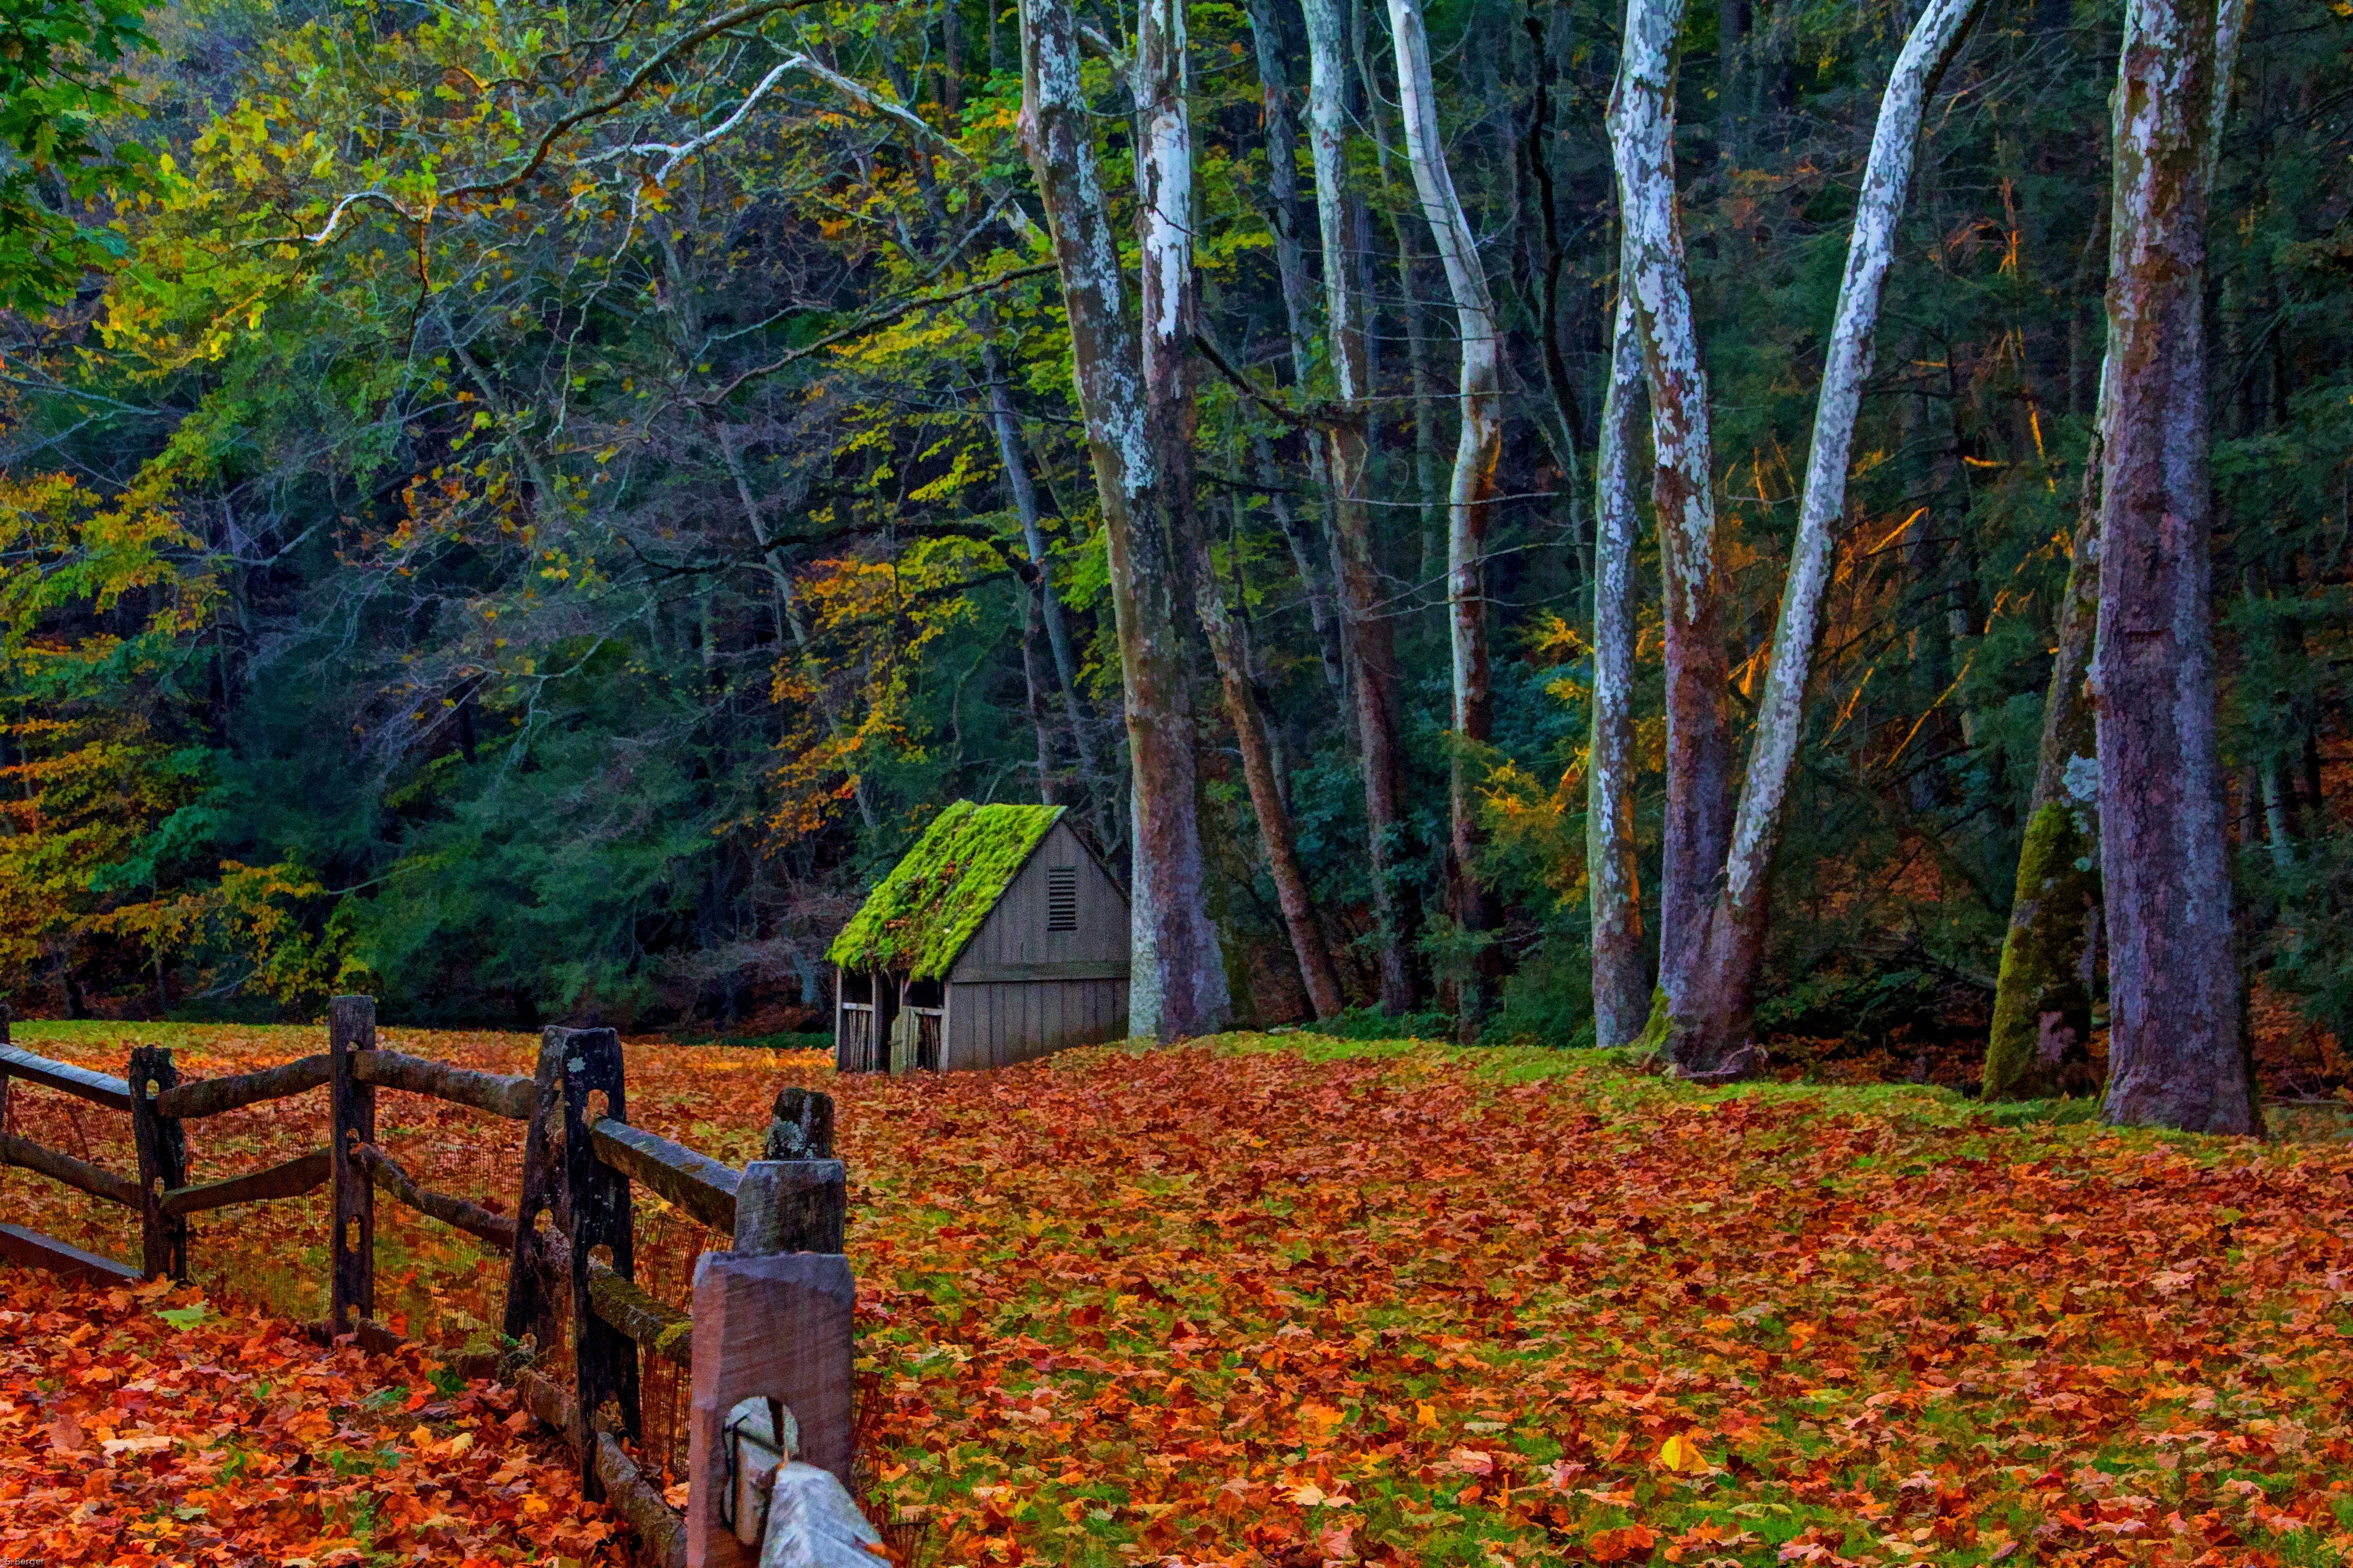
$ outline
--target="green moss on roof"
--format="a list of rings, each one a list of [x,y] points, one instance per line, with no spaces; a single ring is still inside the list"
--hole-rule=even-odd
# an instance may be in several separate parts
[[[918,979],[943,979],[1033,851],[1062,815],[1062,806],[980,805],[960,800],[944,810],[918,843],[874,889],[829,949],[829,959],[845,969],[906,973]]]

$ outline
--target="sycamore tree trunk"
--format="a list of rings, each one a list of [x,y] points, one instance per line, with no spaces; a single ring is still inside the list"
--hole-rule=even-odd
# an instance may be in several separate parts
[[[1465,943],[1481,942],[1458,978],[1457,1025],[1463,1043],[1473,1043],[1492,1002],[1497,911],[1479,877],[1482,839],[1477,786],[1483,773],[1482,754],[1492,738],[1493,701],[1484,582],[1486,542],[1495,508],[1495,472],[1503,440],[1500,343],[1493,306],[1475,239],[1451,179],[1440,129],[1421,0],[1389,0],[1407,153],[1417,191],[1454,301],[1461,346],[1459,390],[1460,434],[1449,488],[1447,570],[1453,732],[1450,774],[1449,893],[1451,915]]]
[[[1796,536],[1717,901],[1709,913],[1700,962],[1676,1016],[1669,1053],[1679,1072],[1696,1077],[1723,1077],[1758,1062],[1748,1038],[1767,930],[1769,879],[1788,786],[1803,731],[1804,700],[1844,507],[1852,440],[1873,358],[1875,324],[1929,100],[1985,0],[1930,0],[1908,36],[1884,90],[1865,171],[1826,356]]]
[[[1343,0],[1303,0],[1310,48],[1309,141],[1316,179],[1329,358],[1342,416],[1327,425],[1325,449],[1345,657],[1362,764],[1376,930],[1376,961],[1381,1005],[1392,1016],[1412,1011],[1419,994],[1411,952],[1415,924],[1411,894],[1400,873],[1406,855],[1402,797],[1405,780],[1401,710],[1387,592],[1377,567],[1366,488],[1372,410],[1365,295],[1352,274],[1350,237],[1360,227],[1346,177],[1348,10]]]
[[[2097,1088],[2087,1056],[2092,1026],[2093,929],[2102,894],[2096,815],[2099,776],[2094,718],[2088,681],[2098,610],[2101,500],[2109,379],[2104,364],[2093,437],[2085,462],[2033,787],[2000,965],[1981,1091],[1987,1100],[2036,1098]],[[2216,19],[2215,65],[2202,172],[2210,187],[2227,115],[2232,77],[2247,13],[2247,0],[2222,0]]]
[[[1070,0],[1024,0],[1021,11],[1025,90],[1019,130],[1052,234],[1071,336],[1076,388],[1104,519],[1131,755],[1134,856],[1132,1032],[1173,1040],[1223,1028],[1230,1005],[1220,949],[1208,910],[1198,819],[1188,664],[1179,617],[1180,568],[1170,536],[1180,489],[1157,465],[1166,437],[1148,417],[1145,364],[1135,323],[1123,305],[1117,240],[1092,148],[1091,110],[1082,89],[1076,26]],[[1166,374],[1165,349],[1151,367]]]
[[[2208,556],[2212,508],[2203,311],[2204,233],[2215,117],[2216,16],[2200,0],[2128,0],[2112,119],[2114,150],[2098,625],[2092,670],[2100,779],[2100,829],[2110,968],[2110,1068],[2104,1112],[2113,1123],[2250,1134],[2260,1126],[2240,1005],[2217,726]]]
[[[1167,515],[1188,574],[1196,607],[1219,675],[1226,710],[1236,732],[1245,779],[1303,982],[1318,1017],[1335,1016],[1343,1007],[1339,986],[1299,859],[1244,642],[1232,619],[1190,491],[1192,453],[1198,421],[1191,353],[1200,310],[1194,258],[1193,178],[1187,76],[1185,0],[1142,0],[1134,82],[1142,127],[1137,163],[1143,267],[1140,294],[1145,325],[1143,353],[1147,424],[1160,472],[1172,491]]]
[[[1638,527],[1634,491],[1642,376],[1641,344],[1621,264],[1621,289],[1614,313],[1610,374],[1602,409],[1596,473],[1591,727],[1588,767],[1587,862],[1596,1043],[1605,1047],[1630,1044],[1641,1035],[1651,1005],[1644,955],[1635,828],[1636,728],[1634,708],[1636,610],[1633,569]]]
[[[1303,394],[1314,375],[1315,324],[1313,282],[1306,265],[1296,174],[1297,131],[1292,115],[1282,27],[1272,0],[1250,0],[1248,8],[1259,72],[1269,169],[1265,209],[1274,247],[1295,384]],[[1332,552],[1312,518],[1294,508],[1281,483],[1265,439],[1253,440],[1253,452],[1261,481],[1268,485],[1271,510],[1292,552],[1310,614],[1328,686],[1345,700],[1346,659],[1340,644],[1341,630],[1333,605],[1327,564]],[[1308,456],[1313,479],[1329,493],[1328,468],[1322,449],[1311,442]]]
[[[1673,163],[1673,83],[1683,0],[1628,0],[1620,63],[1607,117],[1620,195],[1621,287],[1633,300],[1651,414],[1655,463],[1652,492],[1659,535],[1663,592],[1667,742],[1658,994],[1648,1033],[1662,1034],[1683,1013],[1729,842],[1732,742],[1727,708],[1728,676],[1714,558],[1715,525],[1708,387],[1691,301]]]

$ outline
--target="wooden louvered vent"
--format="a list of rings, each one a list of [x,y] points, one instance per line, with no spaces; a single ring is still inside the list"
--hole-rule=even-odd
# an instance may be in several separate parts
[[[1073,866],[1049,867],[1048,873],[1048,912],[1047,930],[1050,932],[1075,932],[1078,928],[1077,900],[1077,868]]]

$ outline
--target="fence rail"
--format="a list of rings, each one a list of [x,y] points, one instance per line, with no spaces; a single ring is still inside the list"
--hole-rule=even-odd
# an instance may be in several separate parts
[[[0,1225],[0,1259],[110,1281],[188,1275],[188,1216],[333,1188],[329,1334],[352,1334],[374,1349],[398,1342],[374,1313],[374,1200],[376,1193],[509,1252],[507,1331],[536,1363],[509,1368],[533,1413],[565,1435],[579,1458],[584,1492],[608,1500],[662,1568],[716,1568],[760,1561],[758,1526],[735,1501],[747,1479],[734,1472],[720,1431],[731,1410],[764,1400],[810,1464],[780,1463],[761,1478],[793,1518],[818,1510],[872,1538],[849,1497],[852,1286],[844,1257],[848,1173],[832,1150],[832,1105],[824,1096],[791,1089],[777,1097],[768,1158],[741,1171],[628,1122],[620,1043],[612,1029],[547,1029],[533,1078],[486,1073],[377,1047],[373,998],[337,997],[331,1006],[328,1052],[257,1071],[181,1083],[169,1049],[135,1047],[122,1079],[40,1057],[10,1045],[0,1008],[0,1113],[13,1079],[129,1112],[140,1168],[135,1180],[0,1130],[0,1163],[27,1169],[142,1215],[140,1268],[15,1226]],[[421,1094],[526,1124],[518,1201],[512,1215],[421,1185],[375,1142],[378,1089]],[[199,1183],[187,1180],[186,1122],[325,1089],[330,1144],[259,1171]],[[683,1313],[649,1295],[634,1279],[633,1182],[731,1239],[731,1250],[704,1254],[695,1274],[695,1311]],[[673,1363],[693,1384],[688,1510],[681,1516],[626,1452],[641,1436],[640,1356]],[[568,1341],[572,1389],[544,1375]],[[816,1561],[788,1550],[768,1556],[789,1564]]]

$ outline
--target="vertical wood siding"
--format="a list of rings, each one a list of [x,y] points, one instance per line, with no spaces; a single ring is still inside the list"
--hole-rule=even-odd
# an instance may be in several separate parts
[[[1117,1037],[1129,1010],[1127,979],[978,981],[973,975],[1003,965],[1081,962],[1125,963],[1129,958],[1130,915],[1125,899],[1066,825],[1058,824],[1039,845],[957,961],[950,975],[944,1066],[950,1070],[1009,1065],[1068,1046]],[[1048,931],[1050,870],[1057,866],[1077,868],[1077,930]]]

